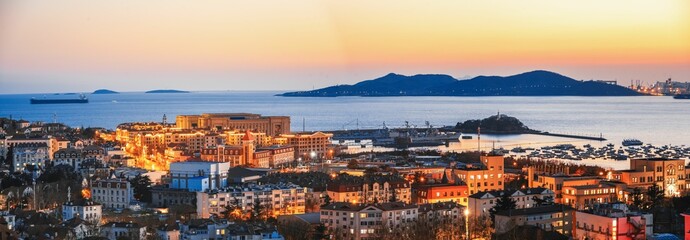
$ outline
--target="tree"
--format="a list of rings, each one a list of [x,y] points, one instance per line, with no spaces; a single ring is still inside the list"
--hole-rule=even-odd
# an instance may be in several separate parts
[[[327,229],[325,225],[322,223],[319,224],[319,225],[314,228],[314,230],[313,239],[316,240],[328,239],[328,235],[326,233]]]
[[[327,193],[324,197],[324,202],[323,206],[329,205],[331,203],[331,199],[329,195]]]
[[[535,202],[536,206],[542,206],[553,205],[554,201],[553,196],[546,196],[542,198],[536,197],[538,196],[533,196],[532,199]]]
[[[134,193],[134,198],[138,200],[138,201],[150,203],[151,201],[152,196],[151,189],[151,181],[149,177],[144,175],[138,175],[130,180],[130,183]]]
[[[517,204],[516,200],[512,199],[509,194],[502,194],[496,201],[496,205],[492,208],[489,210],[491,218],[492,222],[493,221],[496,213],[503,211],[509,210],[516,209],[517,205]]]
[[[631,194],[630,194],[632,201],[631,208],[632,206],[633,210],[637,210],[641,211],[642,210],[646,210],[646,205],[644,200],[644,196],[640,188],[634,188]]]
[[[263,219],[264,211],[264,209],[259,199],[257,198],[255,198],[252,208],[250,216],[250,220],[255,221]]]
[[[664,190],[660,187],[655,184],[648,188],[646,194],[649,200],[648,202],[649,206],[649,208],[655,208],[659,206],[660,206],[664,199]]]

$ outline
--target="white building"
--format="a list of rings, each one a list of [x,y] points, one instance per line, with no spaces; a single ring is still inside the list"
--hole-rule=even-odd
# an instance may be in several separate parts
[[[170,188],[177,189],[204,189],[204,187],[207,189],[214,190],[220,188],[226,187],[228,182],[228,175],[227,173],[230,168],[230,163],[226,162],[215,162],[193,161],[188,161],[184,162],[171,162],[169,171],[171,180]],[[208,186],[204,186],[203,187],[202,181],[198,181],[200,177],[208,177]]]
[[[251,211],[254,205],[257,201],[268,211],[271,216],[305,213],[305,195],[310,189],[292,184],[269,184],[265,185],[247,184],[240,186],[230,187],[216,191],[197,192],[197,213],[200,218],[207,218],[213,215],[219,215],[229,205],[236,206],[245,211]]]
[[[50,154],[49,147],[44,143],[21,143],[15,145],[13,149],[13,162],[14,172],[23,171],[27,165],[35,165],[40,167],[44,167],[45,163],[50,160]]]
[[[341,202],[337,202],[328,205],[321,208],[321,212],[320,221],[326,226],[330,233],[342,235],[340,236],[332,236],[332,238],[339,239],[358,239],[373,238],[380,229],[393,232],[398,231],[408,223],[416,221],[418,216],[418,206],[407,204],[400,202],[394,202],[375,204],[363,204],[359,205]]]
[[[62,215],[63,221],[67,221],[74,218],[79,218],[90,223],[99,224],[101,220],[102,214],[102,208],[101,204],[88,200],[81,199],[76,201],[68,201],[62,205]]]
[[[115,222],[110,222],[101,226],[101,236],[109,239],[110,240],[116,240],[121,237],[127,239],[146,239],[146,226],[141,226],[137,223]]]
[[[489,214],[489,210],[495,206],[498,199],[504,194],[508,194],[512,199],[516,201],[516,209],[529,208],[534,207],[537,203],[532,199],[536,197],[544,200],[547,197],[554,198],[554,192],[545,188],[526,188],[528,189],[492,191],[485,191],[476,193],[469,196],[468,201],[468,207],[471,216],[479,216],[485,214]]]
[[[125,179],[117,178],[115,179],[111,179],[99,180],[92,182],[91,192],[92,198],[95,202],[101,203],[105,208],[116,209],[124,209],[128,207],[130,203],[133,199],[133,190],[129,181]]]

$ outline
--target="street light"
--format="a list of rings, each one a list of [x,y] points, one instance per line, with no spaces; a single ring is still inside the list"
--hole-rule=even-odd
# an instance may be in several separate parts
[[[470,239],[469,232],[469,209],[467,208],[465,208],[464,213],[466,222],[465,223],[465,228],[466,236],[468,240]]]

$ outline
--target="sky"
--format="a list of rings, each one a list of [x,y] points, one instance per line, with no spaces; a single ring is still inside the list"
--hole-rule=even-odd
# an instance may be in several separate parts
[[[538,69],[554,71],[577,79],[617,80],[627,86],[631,79],[651,83],[671,77],[678,81],[690,81],[690,0],[653,1],[645,0],[591,0],[569,1],[537,0],[507,1],[490,0],[408,1],[391,0],[311,1],[255,1],[121,0],[103,1],[81,0],[42,1],[36,0],[0,0],[0,93],[88,92],[101,88],[123,91],[144,91],[153,89],[212,90],[304,90],[339,84],[350,84],[382,76],[391,72],[409,75],[427,73],[448,74],[458,78],[482,75],[510,75]]]

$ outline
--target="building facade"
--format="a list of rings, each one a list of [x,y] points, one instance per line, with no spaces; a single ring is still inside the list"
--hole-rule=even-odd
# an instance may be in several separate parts
[[[503,156],[487,155],[485,156],[480,156],[481,164],[468,164],[464,166],[453,169],[453,174],[466,183],[468,187],[469,195],[470,195],[483,191],[504,190],[504,160]]]
[[[534,199],[535,197],[541,199],[554,198],[554,192],[545,188],[530,188],[526,189],[494,191],[480,192],[469,196],[468,203],[468,208],[471,216],[478,216],[486,214],[489,214],[489,210],[493,208],[496,204],[498,199],[507,194],[516,202],[516,208],[519,209],[535,207],[537,202]]]
[[[96,202],[101,203],[105,208],[116,209],[124,209],[128,207],[133,200],[133,190],[131,186],[130,182],[125,179],[107,179],[103,180],[98,180],[92,183],[91,188],[92,199]]]
[[[178,115],[176,118],[176,127],[182,129],[233,129],[243,131],[249,130],[252,131],[264,132],[271,136],[276,136],[280,134],[290,134],[290,118],[286,116],[262,116],[258,114],[242,113],[205,113],[200,115]]]
[[[229,206],[239,207],[242,211],[252,211],[254,204],[260,204],[268,216],[273,216],[305,213],[305,206],[306,194],[310,189],[292,184],[269,184],[265,185],[247,184],[239,186],[230,187],[216,191],[196,192],[196,202],[197,212],[201,218],[207,218],[213,215],[218,216]]]

